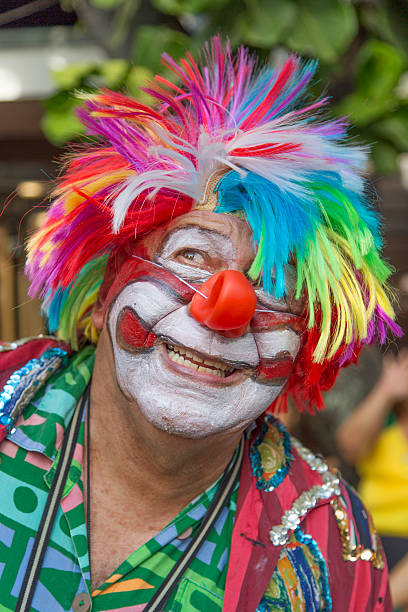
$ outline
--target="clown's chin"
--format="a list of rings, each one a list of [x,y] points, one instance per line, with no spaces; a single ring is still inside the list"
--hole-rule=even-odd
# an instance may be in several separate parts
[[[114,344],[114,356],[118,383],[124,395],[134,403],[146,419],[154,426],[171,434],[189,438],[202,438],[225,431],[232,431],[243,428],[255,419],[266,409],[282,390],[283,385],[272,386],[260,383],[239,372],[240,379],[231,384],[225,384],[226,379],[236,375],[234,371],[219,382],[210,384],[197,376],[182,375],[164,363],[162,352],[168,349],[160,346],[134,355]]]

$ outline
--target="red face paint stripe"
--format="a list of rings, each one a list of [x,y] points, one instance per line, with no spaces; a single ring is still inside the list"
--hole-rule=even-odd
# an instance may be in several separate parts
[[[290,357],[286,357],[281,359],[272,361],[273,362],[262,361],[257,370],[257,375],[261,378],[284,378],[288,377],[291,373],[293,368],[293,361]]]
[[[297,332],[303,332],[305,328],[305,322],[303,318],[290,313],[274,311],[275,312],[255,312],[254,316],[251,321],[250,326],[252,332],[257,333],[255,332],[269,331],[273,328],[282,327],[288,327]]]
[[[195,292],[189,287],[168,271],[153,264],[153,263],[141,261],[135,258],[130,257],[121,267],[108,293],[105,303],[105,309],[107,309],[114,299],[123,289],[127,285],[132,282],[139,280],[143,280],[143,276],[147,279],[157,279],[169,287],[175,292],[177,299],[186,303],[190,302]]]
[[[126,307],[120,314],[117,324],[117,341],[120,346],[126,350],[133,351],[152,347],[156,339],[154,334],[144,327],[132,309]]]

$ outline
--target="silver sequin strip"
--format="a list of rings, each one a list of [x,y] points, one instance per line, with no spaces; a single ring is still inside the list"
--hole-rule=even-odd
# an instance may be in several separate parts
[[[12,342],[4,342],[0,344],[0,353],[14,350],[23,345],[33,340],[42,339],[49,339],[56,340],[55,336],[40,334],[39,335],[30,337],[23,338]]]
[[[23,410],[29,403],[42,387],[45,382],[58,370],[61,365],[62,359],[60,356],[55,356],[50,359],[46,368],[42,367],[42,369],[38,375],[23,392],[13,408],[10,416],[15,420],[21,414]],[[34,374],[35,370],[33,370]]]
[[[297,451],[300,456],[309,466],[313,470],[319,472],[322,476],[323,485],[313,485],[309,490],[302,493],[293,503],[290,509],[285,512],[281,519],[281,524],[273,527],[270,531],[270,538],[273,545],[277,546],[284,545],[288,542],[290,533],[298,527],[303,517],[321,500],[328,499],[335,494],[340,495],[339,480],[338,476],[328,471],[328,467],[324,460],[314,454],[297,440],[293,438],[291,438],[292,445]]]

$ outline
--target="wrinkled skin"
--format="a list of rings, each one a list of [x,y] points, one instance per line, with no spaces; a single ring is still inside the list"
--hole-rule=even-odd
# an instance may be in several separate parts
[[[189,313],[189,303],[193,294],[192,286],[197,288],[214,273],[228,268],[247,273],[254,256],[251,230],[244,220],[234,216],[203,211],[193,211],[178,218],[139,241],[135,252],[115,281],[108,296],[107,323],[111,339],[118,384],[125,397],[136,404],[146,419],[156,427],[172,434],[190,438],[202,438],[219,432],[242,429],[264,411],[284,388],[300,346],[300,334],[303,328],[302,304],[293,299],[294,274],[289,268],[287,274],[288,299],[278,301],[255,286],[258,299],[257,310],[245,334],[236,338],[229,338],[198,323]],[[139,256],[154,263],[142,262]]]

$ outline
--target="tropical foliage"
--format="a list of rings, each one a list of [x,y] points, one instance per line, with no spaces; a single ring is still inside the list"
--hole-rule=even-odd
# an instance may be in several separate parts
[[[74,112],[79,103],[75,95],[78,90],[88,91],[103,86],[113,89],[124,89],[144,102],[147,96],[139,88],[156,72],[166,72],[159,59],[163,50],[179,59],[186,47],[193,51],[216,32],[229,37],[233,46],[244,44],[254,49],[261,57],[273,59],[285,50],[291,50],[307,57],[317,57],[320,62],[319,81],[315,85],[317,92],[326,86],[333,99],[334,114],[349,116],[360,138],[371,145],[373,166],[381,175],[397,170],[399,154],[408,150],[408,0],[194,0],[60,0],[64,7],[76,10],[81,27],[105,50],[107,60],[101,63],[84,63],[69,66],[54,74],[58,92],[47,100],[43,128],[50,141],[58,145],[77,138],[82,130]]]

